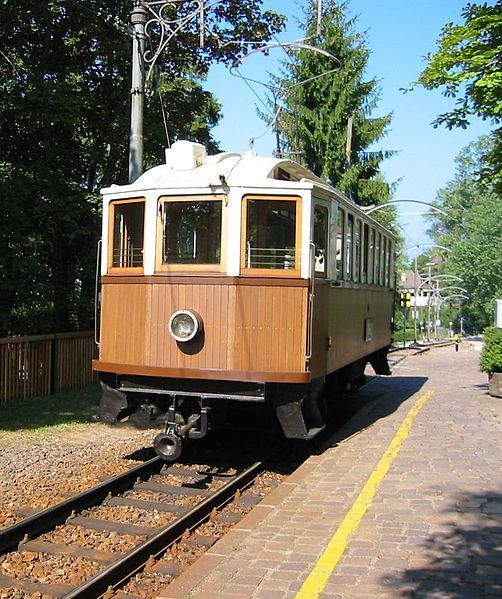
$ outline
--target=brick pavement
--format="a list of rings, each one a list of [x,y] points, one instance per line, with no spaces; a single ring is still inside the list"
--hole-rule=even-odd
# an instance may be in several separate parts
[[[393,377],[377,377],[357,394],[365,407],[330,442],[323,452],[311,457],[287,482],[273,492],[189,570],[161,593],[162,598],[224,599],[237,598],[278,599],[295,597],[352,505],[415,401],[429,390],[434,392],[414,420],[410,434],[383,480],[371,504],[319,597],[333,599],[400,597],[492,599],[502,596],[502,561],[501,400],[487,395],[487,377],[478,370],[479,354],[468,342],[456,354],[451,346],[410,357],[395,367]]]

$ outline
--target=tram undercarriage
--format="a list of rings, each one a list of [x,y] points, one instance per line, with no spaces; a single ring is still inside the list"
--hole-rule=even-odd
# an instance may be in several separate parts
[[[330,374],[313,380],[309,384],[286,383],[264,383],[186,379],[170,379],[142,376],[125,376],[101,373],[102,398],[96,415],[97,421],[108,422],[126,421],[141,428],[164,428],[154,439],[155,452],[165,460],[174,461],[180,456],[184,439],[199,439],[205,436],[208,430],[224,426],[229,408],[239,411],[244,404],[271,408],[285,437],[308,440],[314,437],[325,428],[327,414],[336,397],[349,389],[353,390],[365,382],[364,369],[369,362],[377,374],[390,374],[386,348]]]

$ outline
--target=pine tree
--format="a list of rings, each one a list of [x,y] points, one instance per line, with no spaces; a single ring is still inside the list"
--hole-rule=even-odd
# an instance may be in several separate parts
[[[377,79],[364,79],[369,55],[364,35],[355,31],[356,19],[347,17],[347,4],[329,0],[324,4],[319,37],[317,33],[317,3],[308,0],[303,28],[309,44],[328,52],[337,59],[303,48],[296,51],[291,62],[285,64],[285,72],[279,80],[285,90],[283,97],[286,108],[279,116],[277,124],[283,153],[296,157],[316,174],[328,180],[335,186],[346,192],[359,204],[366,205],[385,202],[390,196],[390,187],[380,173],[381,161],[393,153],[386,151],[372,151],[368,149],[384,136],[391,119],[391,114],[375,118],[370,116],[379,101]]]

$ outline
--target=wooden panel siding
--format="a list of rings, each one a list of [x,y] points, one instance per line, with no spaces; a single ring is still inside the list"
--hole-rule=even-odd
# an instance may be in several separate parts
[[[79,332],[75,333],[22,337],[17,337],[0,339],[0,405],[14,399],[24,399],[47,395],[57,391],[85,386],[97,380],[91,366],[92,357],[97,353],[93,332]]]
[[[152,287],[151,329],[151,339],[147,364],[153,366],[166,366],[178,368],[210,369],[208,368],[227,369],[226,351],[227,343],[229,292],[230,287],[217,285],[195,285],[161,285]],[[172,313],[183,308],[193,310],[202,316],[204,328],[204,345],[198,352],[191,354],[181,351],[177,343],[168,332],[168,322]]]
[[[307,288],[281,287],[238,287],[233,288],[232,308],[233,320],[232,343],[228,346],[229,367],[234,370],[305,371],[307,316]]]
[[[139,365],[163,368],[210,369],[240,371],[257,371],[304,372],[305,368],[308,288],[303,285],[296,287],[278,282],[273,286],[244,285],[240,279],[239,284],[214,284],[202,277],[190,285],[175,283],[168,285],[163,283],[146,285],[125,283],[103,284],[101,352],[100,361],[108,363]],[[183,308],[200,313],[204,324],[204,344],[193,351],[189,346],[178,345],[168,332],[168,322],[172,313]]]
[[[102,294],[100,352],[100,359],[106,361],[114,361],[126,363],[144,363],[147,349],[146,342],[146,329],[149,324],[149,317],[148,310],[150,302],[147,303],[147,286],[143,285],[102,285]]]
[[[393,293],[389,289],[331,287],[329,283],[325,284],[318,283],[315,290],[314,309],[313,348],[311,364],[312,377],[318,377],[338,369],[362,357],[389,345],[391,340],[390,322],[392,313]],[[372,341],[364,341],[365,323],[366,318],[371,319],[373,332]],[[331,337],[331,348],[327,341]]]

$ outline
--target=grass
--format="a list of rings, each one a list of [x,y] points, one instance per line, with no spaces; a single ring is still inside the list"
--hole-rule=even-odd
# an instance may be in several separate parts
[[[100,399],[100,386],[96,384],[81,389],[64,391],[53,395],[21,400],[13,400],[4,405],[0,406],[0,443],[10,442],[12,438],[11,433],[17,438],[21,433],[22,440],[34,441],[43,439],[55,432],[61,432],[85,424],[91,423]]]

